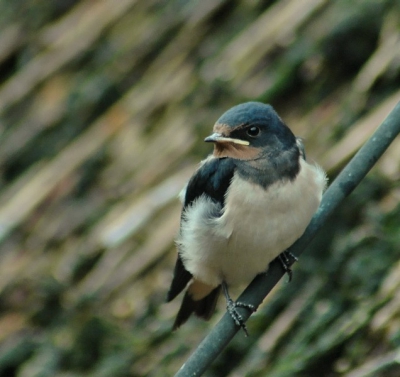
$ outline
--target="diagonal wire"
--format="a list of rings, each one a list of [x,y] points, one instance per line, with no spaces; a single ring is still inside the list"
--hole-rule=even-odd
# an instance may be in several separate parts
[[[400,132],[400,101],[395,107],[371,137],[357,153],[330,186],[323,196],[321,204],[302,237],[291,246],[289,250],[294,256],[299,257],[331,214],[339,205],[358,185]],[[235,325],[229,314],[225,314],[177,373],[174,377],[181,377],[200,376],[227,345],[240,328]],[[275,259],[270,265],[267,274],[258,275],[250,284],[237,300],[258,307],[263,300],[285,273],[280,263]],[[247,310],[238,308],[245,321],[252,315]]]

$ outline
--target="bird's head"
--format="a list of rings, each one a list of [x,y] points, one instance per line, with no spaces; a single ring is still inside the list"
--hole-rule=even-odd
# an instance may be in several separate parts
[[[233,107],[224,113],[217,121],[213,129],[214,133],[206,138],[205,141],[214,143],[214,156],[219,158],[228,157],[246,161],[255,160],[262,158],[274,159],[289,150],[298,150],[295,137],[291,131],[283,122],[271,106],[257,102],[248,102]]]

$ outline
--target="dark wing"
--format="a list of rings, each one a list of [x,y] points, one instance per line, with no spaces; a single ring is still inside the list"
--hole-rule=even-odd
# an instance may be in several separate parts
[[[235,170],[235,164],[233,160],[228,158],[217,159],[213,158],[204,163],[196,172],[189,181],[187,187],[182,212],[183,214],[185,210],[192,202],[202,195],[207,195],[220,204],[222,209],[224,205],[225,195],[229,186]],[[174,276],[167,297],[167,303],[175,298],[186,286],[192,277],[191,273],[186,270],[184,266],[178,251],[178,256],[174,271]]]
[[[191,279],[192,278],[192,274],[186,270],[183,264],[181,257],[178,252],[177,260],[175,265],[173,279],[169,290],[167,294],[167,302],[169,302],[175,298],[186,286]]]

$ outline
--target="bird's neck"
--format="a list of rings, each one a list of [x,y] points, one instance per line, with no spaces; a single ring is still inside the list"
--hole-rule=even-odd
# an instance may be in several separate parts
[[[265,189],[272,184],[281,181],[291,181],[295,179],[300,170],[300,155],[297,148],[293,148],[280,153],[277,155],[269,155],[267,154],[258,159],[250,161],[245,161],[237,160],[236,164],[238,173],[241,176],[245,179],[251,181],[256,184],[258,184],[265,188]]]

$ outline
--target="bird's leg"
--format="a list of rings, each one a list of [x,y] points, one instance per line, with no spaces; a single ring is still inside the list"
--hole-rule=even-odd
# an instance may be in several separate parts
[[[246,303],[240,302],[234,302],[230,296],[228,290],[227,284],[224,282],[222,282],[222,285],[224,293],[227,303],[227,310],[236,325],[242,328],[245,333],[246,337],[247,336],[249,335],[243,318],[237,310],[238,307],[246,308],[252,312],[256,312],[256,308],[254,305]]]
[[[286,274],[287,273],[289,277],[289,283],[292,279],[292,275],[293,276],[292,270],[290,267],[290,261],[289,257],[290,257],[296,261],[299,259],[294,255],[294,254],[287,250],[284,250],[278,257],[278,258]]]

